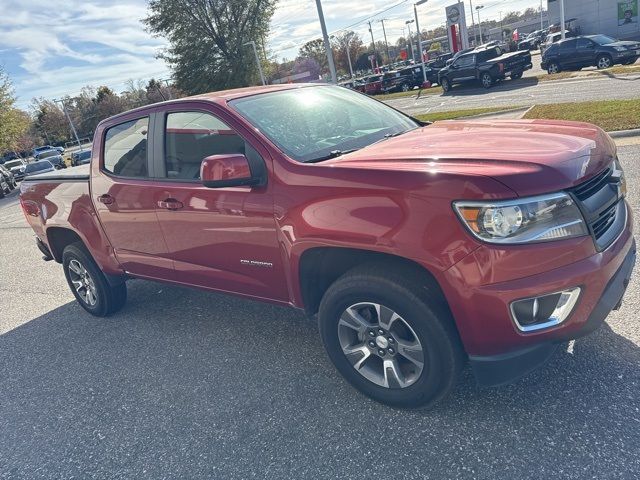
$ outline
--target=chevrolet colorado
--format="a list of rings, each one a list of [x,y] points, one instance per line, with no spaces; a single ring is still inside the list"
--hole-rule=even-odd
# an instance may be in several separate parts
[[[318,318],[322,343],[338,371],[361,392],[388,405],[411,408],[432,406],[449,392],[467,361],[481,385],[498,385],[512,380],[543,364],[561,343],[584,335],[597,328],[621,301],[636,261],[631,212],[625,200],[626,184],[613,141],[600,128],[584,123],[541,121],[455,121],[424,124],[364,95],[337,86],[287,85],[233,90],[170,101],[133,110],[105,120],[96,129],[90,164],[26,178],[21,185],[21,205],[45,259],[60,262],[71,290],[82,307],[98,317],[110,314],[124,306],[128,278],[142,278],[224,292],[298,308]]]

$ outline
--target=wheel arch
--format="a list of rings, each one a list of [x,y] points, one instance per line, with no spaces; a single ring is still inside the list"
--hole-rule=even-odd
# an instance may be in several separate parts
[[[57,226],[52,226],[46,229],[47,244],[53,257],[56,262],[62,264],[63,260],[63,253],[65,248],[69,245],[76,243],[81,243],[88,255],[90,255],[104,274],[109,284],[113,286],[121,283],[127,278],[121,274],[116,274],[107,271],[100,263],[99,259],[90,250],[86,241],[74,230],[70,228]]]
[[[86,247],[85,243],[77,232],[69,228],[63,227],[53,226],[46,229],[47,242],[51,253],[54,259],[58,263],[62,263],[62,255],[65,248],[70,244],[80,242]]]
[[[401,272],[413,281],[423,285],[432,292],[436,292],[444,308],[450,312],[446,298],[435,276],[424,266],[412,260],[392,254],[368,250],[342,247],[313,247],[304,251],[300,257],[298,269],[300,293],[305,312],[309,316],[315,315],[318,311],[321,300],[330,285],[347,272],[354,268],[367,264],[381,265],[388,269],[393,269]]]

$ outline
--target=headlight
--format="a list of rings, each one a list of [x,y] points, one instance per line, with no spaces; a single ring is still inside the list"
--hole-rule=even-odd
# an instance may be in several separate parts
[[[614,46],[614,49],[619,52],[624,51],[628,50],[627,49],[626,47],[620,46]]]
[[[581,213],[570,196],[564,193],[555,194],[504,201],[490,202],[470,202],[462,201],[454,202],[454,208],[462,221],[475,237],[490,243],[507,244],[513,244],[548,241],[588,235],[588,231],[585,222]]]

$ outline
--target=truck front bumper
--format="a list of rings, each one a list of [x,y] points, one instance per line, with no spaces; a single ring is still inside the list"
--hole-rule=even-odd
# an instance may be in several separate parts
[[[486,245],[481,247],[445,272],[439,280],[449,304],[464,346],[479,383],[483,385],[497,385],[509,382],[537,368],[549,358],[560,343],[586,335],[600,326],[611,311],[619,306],[635,264],[636,244],[632,234],[634,221],[629,213],[623,233],[605,250],[598,253],[590,237],[534,245],[503,248]],[[536,298],[580,287],[580,296],[568,316],[558,323],[539,329],[525,330],[515,321],[512,303],[525,299]]]
[[[620,306],[630,280],[636,261],[636,247],[634,242],[632,247],[628,252],[622,264],[607,285],[592,311],[579,329],[568,333],[557,336],[551,341],[544,342],[525,348],[502,354],[483,356],[470,356],[470,363],[477,381],[481,386],[495,386],[508,383],[534,370],[544,364],[554,353],[562,341],[574,339],[587,335],[600,327],[612,310],[617,310]]]

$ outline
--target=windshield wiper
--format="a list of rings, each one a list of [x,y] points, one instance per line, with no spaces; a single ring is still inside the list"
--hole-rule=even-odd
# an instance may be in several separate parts
[[[305,161],[304,163],[315,163],[335,158],[339,157],[343,155],[357,151],[360,149],[354,148],[355,149],[341,150],[333,150],[328,154],[324,156]]]

